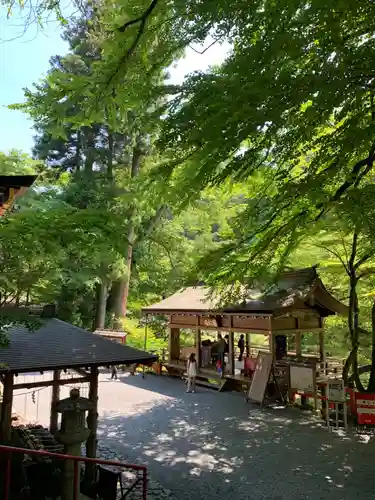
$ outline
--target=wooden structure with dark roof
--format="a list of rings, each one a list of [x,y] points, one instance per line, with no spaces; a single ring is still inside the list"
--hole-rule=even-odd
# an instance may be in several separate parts
[[[86,444],[87,457],[96,458],[97,434],[98,376],[98,367],[121,364],[128,365],[136,363],[146,365],[151,364],[157,360],[157,356],[109,340],[55,318],[42,318],[40,327],[35,331],[30,331],[24,327],[14,327],[9,330],[10,345],[0,348],[0,378],[3,385],[3,398],[0,424],[1,440],[5,442],[9,441],[11,430],[11,417],[13,397],[13,391],[19,389],[32,389],[38,387],[52,386],[52,392],[50,430],[53,435],[57,431],[58,417],[56,407],[60,394],[60,386],[65,384],[89,382],[89,399],[94,403],[93,408],[89,413],[87,422],[91,432]],[[16,384],[18,373],[53,371],[53,380]],[[61,370],[71,369],[77,372],[77,377],[69,379],[60,379]]]
[[[234,332],[246,334],[247,344],[250,345],[250,333],[268,334],[271,353],[275,351],[275,337],[282,335],[287,336],[294,335],[296,356],[301,356],[301,334],[315,332],[319,334],[319,358],[324,361],[324,318],[331,315],[347,315],[347,307],[338,301],[326,290],[314,267],[284,273],[277,282],[262,293],[253,289],[243,289],[241,293],[243,299],[234,305],[220,306],[220,301],[209,295],[209,291],[205,286],[189,287],[179,291],[164,300],[143,309],[145,315],[166,315],[169,319],[169,354],[168,363],[174,366],[180,357],[180,329],[195,330],[196,338],[195,346],[201,346],[201,330],[229,333],[229,375],[234,375]],[[200,348],[196,352],[199,369],[201,367]]]
[[[20,175],[10,176],[0,175],[0,216],[2,216],[11,209],[17,197],[22,196],[27,190],[36,180],[36,176],[32,175]]]

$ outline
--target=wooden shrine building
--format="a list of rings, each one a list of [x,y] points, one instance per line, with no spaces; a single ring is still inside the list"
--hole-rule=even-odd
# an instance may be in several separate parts
[[[52,386],[52,393],[50,423],[50,431],[52,435],[57,431],[58,417],[56,406],[60,396],[60,386],[67,384],[89,383],[89,398],[93,404],[87,419],[88,426],[91,431],[86,444],[86,457],[96,458],[97,437],[98,405],[98,367],[114,365],[151,364],[157,360],[157,356],[117,343],[55,318],[45,318],[41,317],[39,328],[35,331],[30,331],[24,327],[14,327],[9,330],[10,345],[0,348],[0,379],[3,385],[3,398],[1,409],[0,430],[1,434],[0,438],[3,444],[10,441],[12,426],[11,417],[12,413],[13,391],[20,389],[26,390],[41,387]],[[52,380],[22,383],[17,383],[17,376],[24,373],[45,372],[53,372]],[[61,375],[61,371],[67,369],[76,371],[77,377],[64,379]]]
[[[36,180],[36,176],[30,175],[18,175],[12,176],[0,175],[0,216],[2,216],[10,210],[11,210],[15,202],[16,198],[23,195],[27,190],[34,182]]]
[[[218,307],[219,301],[208,297],[208,290],[204,286],[190,287],[181,290],[164,300],[143,309],[144,315],[164,315],[168,317],[169,339],[168,359],[166,363],[167,368],[185,370],[187,353],[195,352],[200,373],[214,374],[216,367],[205,358],[201,332],[211,332],[211,336],[217,333],[227,334],[229,347],[227,376],[235,376],[234,333],[244,334],[246,338],[247,355],[251,344],[251,334],[263,334],[269,338],[269,349],[279,360],[288,350],[288,342],[292,340],[295,356],[301,359],[301,335],[316,334],[320,352],[316,356],[323,362],[325,357],[324,344],[324,318],[331,315],[347,315],[347,307],[338,301],[326,290],[314,267],[288,272],[282,275],[278,282],[263,293],[251,289],[245,290],[245,300],[236,304]],[[180,349],[180,330],[189,330],[195,332],[195,349]]]

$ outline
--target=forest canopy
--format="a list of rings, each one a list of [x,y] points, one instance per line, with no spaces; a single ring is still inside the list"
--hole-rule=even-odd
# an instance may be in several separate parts
[[[30,253],[26,236],[17,243],[28,258],[22,265],[12,256],[5,264],[9,270],[12,297],[57,301],[65,318],[86,325],[103,326],[107,321],[137,314],[141,305],[178,289],[182,285],[203,280],[226,293],[237,293],[236,285],[260,277],[271,279],[287,268],[318,264],[334,289],[351,311],[339,343],[349,358],[345,369],[357,372],[358,356],[374,360],[375,328],[372,284],[374,249],[373,183],[375,152],[374,119],[374,5],[370,2],[255,0],[249,9],[249,2],[159,0],[116,2],[81,3],[76,14],[66,17],[58,3],[23,4],[24,9],[34,9],[37,19],[53,10],[64,26],[63,36],[69,44],[69,53],[53,56],[47,76],[25,91],[25,101],[12,106],[27,113],[34,121],[36,134],[33,158],[20,158],[13,164],[38,168],[40,185],[22,202],[23,206],[4,223],[4,248],[21,227],[30,227],[37,243]],[[167,70],[188,50],[206,51],[223,43],[230,47],[221,64],[186,76],[182,84],[171,84]],[[46,277],[39,268],[52,258]],[[64,223],[61,213],[69,214],[70,223]],[[0,158],[0,167],[12,161]],[[375,371],[369,383],[375,385]]]

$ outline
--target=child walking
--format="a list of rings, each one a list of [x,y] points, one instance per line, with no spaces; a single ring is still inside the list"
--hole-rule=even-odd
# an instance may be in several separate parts
[[[194,353],[191,353],[187,363],[187,393],[193,392],[194,394],[195,390],[195,383],[197,372],[197,365]]]

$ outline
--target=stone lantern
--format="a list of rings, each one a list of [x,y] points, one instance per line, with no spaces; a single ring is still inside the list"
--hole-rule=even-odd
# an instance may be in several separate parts
[[[80,397],[79,389],[73,388],[70,392],[70,397],[58,402],[56,406],[56,411],[62,414],[61,428],[57,432],[55,436],[58,441],[64,445],[64,453],[70,455],[81,456],[81,444],[86,441],[91,431],[86,426],[86,421],[85,414],[94,407],[93,403],[87,398]],[[64,463],[63,492],[62,500],[73,500],[75,491],[74,490],[79,486],[74,484],[74,462],[67,459]]]

